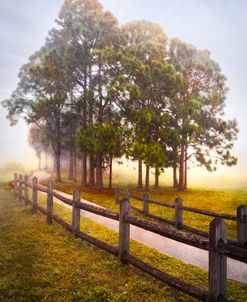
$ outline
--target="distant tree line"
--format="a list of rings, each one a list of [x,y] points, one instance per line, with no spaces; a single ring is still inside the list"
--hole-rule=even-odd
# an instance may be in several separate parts
[[[138,161],[138,187],[148,190],[150,185],[150,168],[155,170],[155,187],[159,187],[159,175],[166,168],[173,168],[173,185],[180,190],[187,189],[187,180],[188,160],[192,160],[201,166],[205,166],[209,171],[213,171],[219,163],[230,166],[235,165],[237,160],[231,153],[238,132],[236,120],[224,120],[225,97],[227,92],[226,78],[222,73],[219,65],[211,59],[209,51],[198,49],[177,39],[168,39],[162,28],[157,24],[144,21],[134,21],[120,26],[116,18],[96,0],[65,0],[56,21],[57,26],[51,30],[43,47],[32,55],[27,63],[20,69],[18,86],[9,99],[4,101],[3,105],[8,111],[8,117],[13,125],[20,117],[24,118],[31,127],[29,140],[39,156],[41,151],[54,157],[57,181],[61,181],[61,156],[69,158],[70,178],[76,180],[78,159],[81,163],[82,185],[103,187],[103,169],[109,169],[109,187],[112,187],[112,167],[113,159],[125,157]],[[143,165],[145,165],[145,184],[143,184]]]

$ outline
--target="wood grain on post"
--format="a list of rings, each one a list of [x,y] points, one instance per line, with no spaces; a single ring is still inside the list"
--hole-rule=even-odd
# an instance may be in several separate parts
[[[14,196],[17,197],[18,195],[17,189],[18,187],[18,178],[17,173],[14,173]]]
[[[119,224],[119,258],[120,260],[123,264],[127,264],[126,256],[129,255],[130,245],[130,227],[129,223],[125,221],[125,216],[129,214],[130,212],[130,203],[129,198],[124,198],[124,199],[120,201],[120,205]]]
[[[37,187],[36,187],[38,182],[37,177],[33,177],[32,182],[32,212],[33,214],[37,213]]]
[[[22,198],[22,187],[23,185],[22,184],[23,178],[21,174],[19,176],[19,199],[21,202]]]
[[[119,198],[120,194],[120,190],[119,187],[116,187],[115,190],[116,204],[119,204],[120,202]]]
[[[29,195],[28,190],[28,177],[29,176],[25,175],[24,188],[24,195],[25,193],[24,197],[24,201],[25,207],[28,206]]]
[[[227,243],[227,229],[225,224],[222,218],[216,218],[210,223],[209,232],[209,290],[209,295],[210,301],[222,301],[226,299],[227,291],[227,257],[220,252],[218,247],[218,243],[221,242]]]
[[[78,204],[80,201],[80,190],[75,190],[73,194],[72,211],[72,229],[75,233],[80,231],[80,209],[78,205]]]
[[[237,236],[238,242],[242,245],[247,245],[247,205],[240,205],[237,209]]]
[[[183,223],[182,210],[182,199],[180,198],[178,198],[174,201],[176,202],[175,209],[175,225],[177,228],[181,228]]]
[[[143,210],[144,214],[148,214],[149,212],[149,203],[146,201],[149,199],[149,195],[146,193],[144,193],[143,196]]]
[[[52,217],[51,217],[53,213],[53,188],[52,181],[50,180],[48,181],[47,192],[47,224],[51,225],[52,223]]]

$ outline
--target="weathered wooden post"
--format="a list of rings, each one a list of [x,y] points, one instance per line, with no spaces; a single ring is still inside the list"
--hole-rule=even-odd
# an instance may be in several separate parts
[[[37,177],[33,177],[32,182],[32,212],[33,214],[37,213],[37,184],[38,182]]]
[[[73,194],[72,212],[72,228],[75,233],[80,231],[80,207],[79,209],[78,204],[80,201],[80,190],[75,190]]]
[[[118,186],[115,188],[115,189],[116,204],[118,204],[120,203],[119,195],[120,197],[120,190]]]
[[[237,236],[238,242],[242,245],[247,245],[247,205],[240,205],[237,209]]]
[[[127,255],[129,255],[130,245],[130,227],[129,223],[125,221],[125,217],[130,213],[130,202],[128,197],[127,197],[120,201],[120,206],[119,225],[119,257],[120,261],[124,264],[127,264],[127,261],[125,257]]]
[[[18,178],[17,173],[14,173],[14,196],[17,197],[18,195],[18,191],[17,193],[18,187]]]
[[[24,182],[24,201],[25,207],[28,206],[29,201],[28,186],[28,177],[29,176],[25,175]]]
[[[227,243],[227,229],[225,224],[222,218],[217,217],[210,223],[209,232],[209,291],[209,295],[210,301],[216,302],[217,301],[222,301],[226,299],[227,291],[227,257],[220,253],[218,247],[218,243],[221,242]]]
[[[52,217],[51,217],[53,213],[53,188],[52,181],[50,180],[48,181],[47,192],[47,224],[51,225],[52,223]]]
[[[175,226],[178,228],[182,227],[183,222],[182,211],[182,199],[180,198],[178,198],[174,201],[176,202],[175,209]]]
[[[146,193],[144,193],[143,196],[143,210],[144,214],[148,214],[149,212],[149,202],[148,204],[149,195]]]
[[[23,179],[21,173],[19,176],[19,199],[21,202],[22,198],[22,183]]]

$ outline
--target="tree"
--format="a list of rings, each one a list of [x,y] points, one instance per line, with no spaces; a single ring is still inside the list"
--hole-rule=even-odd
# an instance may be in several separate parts
[[[61,114],[67,99],[67,94],[69,87],[68,80],[69,80],[64,71],[63,60],[58,45],[54,44],[51,48],[51,43],[43,47],[33,55],[30,58],[29,62],[22,67],[19,74],[20,81],[19,82],[17,88],[13,93],[10,99],[4,101],[3,105],[8,111],[8,117],[13,125],[16,123],[21,116],[29,123],[36,124],[47,136],[52,147],[56,164],[56,177],[58,181],[61,181],[61,175],[60,164],[62,137],[61,132]]]
[[[145,87],[146,83],[143,83],[142,74],[145,70],[141,64],[147,64],[153,60],[163,59],[165,55],[165,47],[167,38],[162,28],[157,24],[145,21],[133,21],[128,23],[123,26],[124,33],[126,34],[127,40],[127,53],[135,59],[135,58],[139,60],[139,62],[136,61],[132,66],[130,64],[130,72],[132,75],[132,80],[138,87],[138,93],[141,97],[141,93]],[[138,188],[143,188],[142,175],[142,159],[137,155],[132,157],[138,159]],[[138,101],[136,105],[140,110],[144,104],[144,110],[145,108],[144,102],[139,98],[139,103]],[[139,77],[134,74],[134,66],[137,67],[136,70],[140,69]],[[138,133],[138,128],[142,128],[137,126],[135,130],[136,135],[135,139],[140,140]],[[129,62],[131,63],[131,59]]]
[[[229,165],[236,165],[236,158],[230,154],[238,132],[236,120],[228,121],[224,119],[225,96],[227,92],[226,79],[217,63],[212,60],[208,51],[199,50],[192,46],[175,39],[168,40],[162,28],[157,24],[144,21],[132,21],[119,28],[117,19],[96,0],[65,0],[58,17],[57,27],[51,30],[43,47],[29,58],[29,62],[22,67],[19,76],[20,80],[16,89],[8,100],[2,102],[8,111],[8,117],[13,125],[21,117],[45,134],[55,158],[57,180],[61,182],[61,169],[60,165],[61,155],[70,159],[69,178],[76,180],[77,157],[80,151],[82,162],[82,186],[91,185],[101,188],[103,184],[103,169],[109,168],[109,187],[112,187],[112,163],[114,158],[125,156],[138,161],[138,187],[143,188],[142,173],[143,162],[146,166],[145,190],[149,190],[149,181],[150,169],[155,169],[155,187],[159,187],[159,175],[166,167],[172,167],[174,187],[184,190],[187,186],[187,172],[188,160],[192,160],[211,171],[215,169],[218,163]],[[36,148],[39,154],[41,149],[33,142]],[[179,169],[179,183],[177,179],[177,169]],[[89,178],[87,167],[89,163]]]
[[[98,1],[80,0],[70,1],[66,0],[60,12],[58,23],[60,27],[59,32],[66,46],[66,63],[74,80],[75,84],[72,91],[77,100],[77,111],[81,118],[81,127],[86,128],[92,126],[95,119],[99,124],[104,122],[104,112],[109,102],[105,97],[104,91],[106,90],[106,81],[105,72],[108,67],[104,62],[104,51],[117,46],[120,39],[117,19],[108,11],[105,11]],[[86,186],[87,180],[86,167],[87,159],[87,154],[90,154],[89,159],[89,183],[94,186],[94,164],[95,160],[94,156],[96,156],[97,173],[97,177],[96,181],[98,186],[102,186],[102,158],[101,154],[95,155],[90,152],[83,154],[82,159],[83,163],[82,184]]]
[[[41,164],[41,156],[42,152],[44,152],[46,157],[45,165],[45,169],[47,169],[47,154],[49,153],[50,149],[50,144],[48,139],[45,133],[38,127],[34,124],[30,127],[29,131],[28,140],[29,144],[35,151],[38,158],[39,164],[38,163],[38,168],[40,171],[42,167]]]
[[[139,168],[138,187],[142,188],[142,160],[146,165],[146,180],[145,189],[149,190],[149,181],[150,167],[156,168],[156,181],[158,177],[160,168],[165,166],[166,150],[161,148],[160,128],[165,128],[166,118],[166,111],[168,110],[169,98],[174,94],[177,80],[175,71],[172,65],[165,60],[166,56],[166,37],[162,29],[159,25],[148,22],[140,21],[136,21],[125,25],[124,29],[127,35],[127,53],[133,57],[132,61],[136,67],[127,64],[129,76],[132,81],[136,86],[136,97],[127,103],[125,102],[127,118],[131,123],[134,129],[133,146],[130,148],[132,157],[139,160]]]
[[[236,164],[236,158],[231,155],[231,150],[238,131],[236,121],[224,121],[223,117],[224,115],[225,97],[228,90],[225,83],[227,78],[222,74],[218,64],[211,59],[208,51],[201,51],[192,46],[175,39],[170,41],[169,52],[169,60],[175,67],[182,79],[182,84],[176,95],[171,101],[172,122],[175,127],[176,134],[173,140],[173,151],[179,153],[179,189],[184,190],[187,186],[187,160],[194,157],[200,166],[204,166],[210,171],[216,169],[216,165],[219,161],[223,164],[230,165]],[[174,156],[174,168],[176,168],[178,156]]]

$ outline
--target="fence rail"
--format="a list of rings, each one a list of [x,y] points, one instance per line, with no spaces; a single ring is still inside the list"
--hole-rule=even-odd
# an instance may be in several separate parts
[[[116,190],[116,200],[120,205],[120,211],[119,213],[103,208],[85,203],[80,199],[80,190],[75,190],[72,199],[66,198],[53,190],[52,182],[50,180],[47,187],[39,185],[35,176],[30,184],[26,175],[24,182],[22,175],[15,174],[14,183],[14,191],[15,197],[24,202],[25,206],[32,205],[32,213],[40,212],[47,216],[47,224],[51,224],[55,221],[76,236],[118,257],[123,264],[129,263],[159,280],[199,300],[206,301],[227,301],[227,288],[226,284],[227,268],[226,258],[229,257],[247,263],[247,249],[235,246],[227,242],[226,233],[226,226],[221,216],[217,216],[210,224],[209,239],[195,234],[189,234],[177,229],[172,228],[156,222],[148,221],[130,214],[130,209],[136,209],[130,205],[130,198],[134,195],[127,193],[125,198],[119,199],[120,190]],[[209,289],[207,292],[197,288],[161,271],[150,265],[136,258],[130,254],[130,225],[134,225],[138,227],[185,244],[209,251]],[[80,210],[86,211],[118,221],[119,221],[119,246],[115,247],[80,231]],[[53,197],[72,207],[72,226],[53,213]],[[245,234],[237,234],[242,245],[247,244],[247,225],[246,212],[247,206],[240,206],[238,210],[237,220],[238,224],[238,230]],[[176,205],[168,206],[176,209],[176,217],[174,225],[181,227],[177,220],[181,223],[182,215],[182,200],[177,199]],[[47,208],[45,209],[38,205],[38,191],[46,193],[47,197]],[[143,198],[137,199],[144,202],[144,208],[143,212],[150,216],[147,205],[150,201],[146,193]],[[32,198],[29,200],[29,188],[32,188]]]
[[[133,198],[143,203],[142,209],[140,209],[131,205],[131,209],[141,214],[146,217],[151,218],[157,221],[166,223],[177,227],[177,228],[186,230],[204,237],[209,237],[209,233],[203,231],[184,224],[183,221],[183,211],[186,211],[208,216],[214,217],[237,222],[237,241],[229,240],[232,245],[247,247],[247,205],[240,205],[236,210],[236,215],[222,213],[190,207],[183,205],[183,201],[181,198],[177,198],[174,204],[166,202],[157,201],[157,200],[150,199],[147,193],[144,193],[142,197],[130,194],[128,190],[125,192],[119,190],[119,188],[116,188],[116,202],[119,203],[120,195],[128,196],[128,198]],[[153,204],[174,209],[174,220],[158,216],[150,213],[149,206],[151,204]]]

